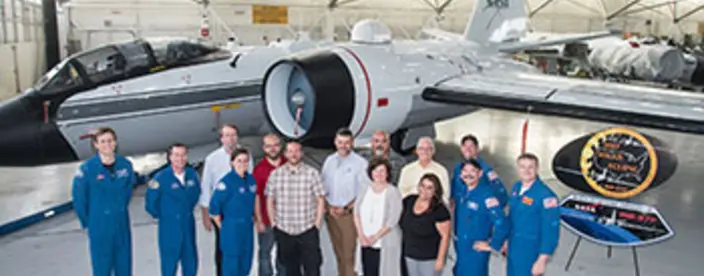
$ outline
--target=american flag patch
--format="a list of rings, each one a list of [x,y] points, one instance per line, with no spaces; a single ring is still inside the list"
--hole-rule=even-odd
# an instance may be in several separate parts
[[[498,178],[498,174],[494,171],[493,170],[489,172],[488,175],[489,180],[493,181],[494,180]]]
[[[544,208],[548,209],[549,208],[554,208],[558,206],[558,202],[556,198],[554,197],[548,197],[550,198],[545,198],[543,201]]]
[[[498,200],[494,197],[489,197],[491,198],[487,198],[485,201],[487,208],[492,208],[498,206],[499,206],[499,204]]]

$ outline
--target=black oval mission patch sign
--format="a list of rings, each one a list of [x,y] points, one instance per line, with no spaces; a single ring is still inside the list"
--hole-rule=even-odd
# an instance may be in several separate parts
[[[579,191],[598,194],[606,197],[620,199],[633,197],[649,189],[659,186],[673,175],[677,166],[677,157],[664,142],[654,137],[640,133],[632,129],[621,127],[614,127],[580,137],[561,148],[554,157],[552,167],[558,179],[568,186]]]

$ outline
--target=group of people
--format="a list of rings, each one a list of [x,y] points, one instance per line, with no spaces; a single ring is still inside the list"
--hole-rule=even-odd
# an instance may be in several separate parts
[[[270,133],[262,138],[264,157],[255,165],[252,154],[238,143],[238,128],[234,125],[223,125],[219,130],[221,146],[205,159],[202,177],[187,163],[188,146],[177,143],[168,148],[168,166],[155,173],[148,185],[144,209],[158,221],[158,243],[162,275],[175,275],[179,264],[183,275],[197,275],[198,265],[194,210],[200,204],[203,227],[209,232],[215,232],[215,254],[217,275],[251,275],[256,235],[258,243],[258,275],[319,275],[323,260],[319,232],[324,221],[335,253],[338,275],[429,276],[442,274],[452,240],[456,253],[453,275],[488,275],[489,258],[493,254],[507,257],[508,276],[542,275],[559,241],[559,218],[557,196],[538,177],[538,157],[525,152],[516,159],[519,179],[509,193],[492,167],[478,156],[479,142],[475,136],[467,135],[461,139],[462,159],[450,174],[444,166],[433,160],[435,149],[433,140],[428,137],[420,138],[416,146],[417,161],[406,163],[404,158],[391,151],[389,134],[381,130],[373,133],[370,150],[354,152],[354,134],[348,129],[339,129],[334,138],[335,152],[327,156],[319,170],[303,162],[303,146],[294,140],[283,144],[278,136]],[[132,275],[131,229],[128,207],[136,178],[130,161],[116,153],[117,135],[111,128],[101,128],[91,138],[97,154],[80,165],[73,180],[73,204],[81,225],[88,232],[93,275]],[[277,254],[272,258],[274,246]]]

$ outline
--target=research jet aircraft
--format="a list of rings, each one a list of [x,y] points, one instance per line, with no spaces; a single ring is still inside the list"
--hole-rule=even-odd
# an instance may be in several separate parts
[[[283,42],[271,47],[239,46],[232,49],[219,48],[206,41],[181,38],[150,38],[110,44],[72,55],[47,72],[34,87],[15,97],[0,104],[0,166],[32,166],[83,160],[94,154],[89,138],[92,131],[102,126],[113,127],[118,134],[120,152],[127,155],[136,155],[160,151],[173,142],[180,141],[192,147],[194,157],[204,159],[204,153],[217,146],[217,126],[222,123],[237,123],[244,135],[256,135],[266,129],[264,114],[261,109],[260,96],[261,79],[268,66],[278,58],[304,48],[314,48],[318,43],[307,40]]]
[[[412,145],[419,135],[427,135],[435,122],[482,108],[491,108],[551,115],[700,134],[704,134],[704,95],[677,91],[544,75],[536,68],[513,59],[511,54],[527,49],[604,37],[602,33],[570,36],[533,42],[519,41],[526,28],[526,14],[523,0],[499,1],[476,1],[473,15],[463,35],[436,34],[440,39],[417,41],[392,41],[387,29],[379,23],[369,22],[367,27],[353,30],[351,43],[341,43],[326,48],[295,54],[280,61],[267,70],[264,80],[263,102],[266,116],[274,129],[287,138],[308,141],[313,144],[332,140],[335,128],[342,126],[350,127],[358,137],[369,137],[376,130],[382,129],[394,133],[397,141],[402,141],[402,148]]]
[[[478,1],[465,32],[456,39],[409,41],[392,40],[390,30],[378,21],[364,20],[354,26],[350,43],[334,43],[304,41],[269,47],[239,48],[230,53],[191,43],[200,54],[183,59],[178,65],[168,65],[169,46],[158,46],[147,41],[107,46],[75,55],[57,66],[34,89],[0,106],[0,166],[29,166],[81,160],[94,154],[88,138],[91,130],[101,126],[110,126],[117,130],[120,154],[135,155],[163,150],[171,143],[179,141],[206,152],[218,146],[217,126],[223,123],[236,123],[240,129],[240,136],[258,135],[271,131],[312,146],[330,146],[335,129],[348,126],[355,134],[357,143],[367,142],[375,130],[385,130],[392,134],[392,147],[398,152],[408,152],[420,136],[434,136],[434,123],[486,107],[519,110],[531,108],[533,112],[700,133],[704,132],[702,126],[702,97],[663,90],[639,88],[615,84],[545,76],[528,64],[512,60],[511,54],[520,50],[593,38],[594,34],[528,43],[516,41],[526,27],[525,0]],[[191,162],[202,160],[204,154],[188,154]],[[182,57],[186,51],[173,50],[172,56]]]

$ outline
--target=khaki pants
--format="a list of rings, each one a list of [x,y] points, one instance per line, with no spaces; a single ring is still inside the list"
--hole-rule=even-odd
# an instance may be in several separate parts
[[[326,215],[328,229],[338,265],[338,276],[355,276],[355,257],[357,241],[357,235],[352,214],[346,214],[337,217],[330,215]]]

